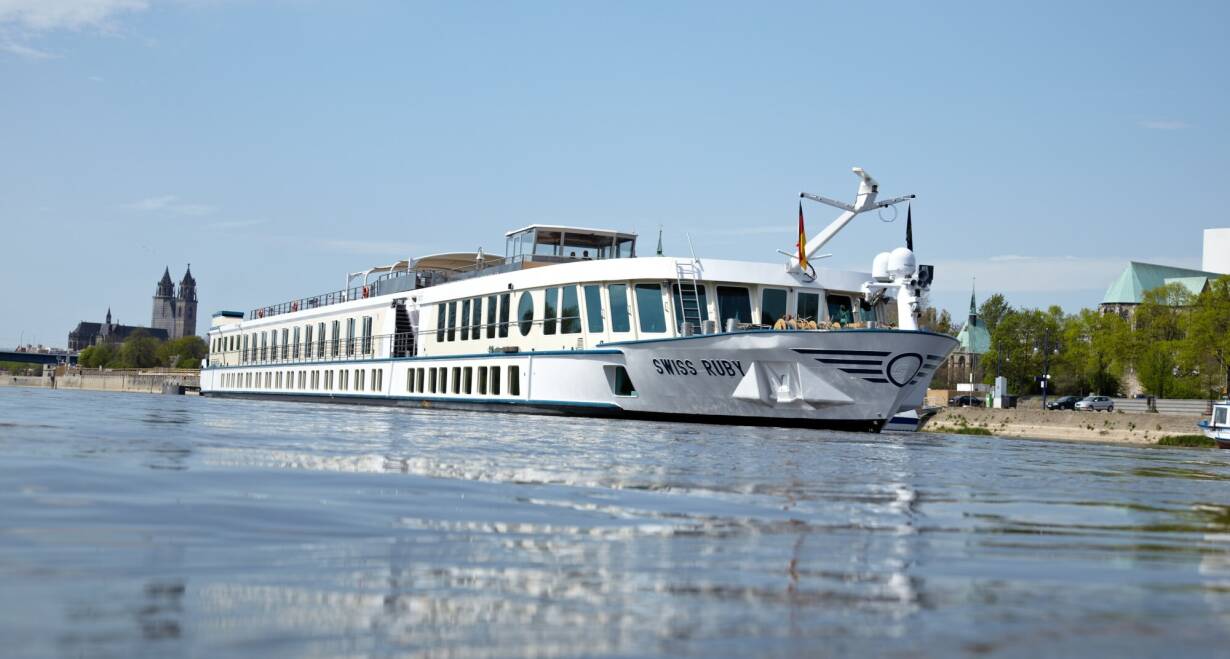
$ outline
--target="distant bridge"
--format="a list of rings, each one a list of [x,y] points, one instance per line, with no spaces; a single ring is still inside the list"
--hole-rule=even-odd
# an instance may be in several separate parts
[[[20,352],[7,350],[0,350],[0,362],[14,362],[36,364],[60,364],[66,361],[70,364],[77,364],[77,354],[24,352]]]

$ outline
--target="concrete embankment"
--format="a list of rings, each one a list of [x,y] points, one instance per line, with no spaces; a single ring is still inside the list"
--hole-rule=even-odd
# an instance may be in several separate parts
[[[1154,444],[1163,436],[1198,434],[1197,423],[1202,416],[1130,412],[1045,411],[1038,409],[945,408],[930,421],[925,430],[931,432],[952,432],[964,428],[983,429],[996,436],[1145,444]]]
[[[117,370],[113,371],[80,371],[64,373],[53,378],[49,376],[15,376],[4,374],[0,375],[0,386],[16,386],[138,393],[162,393],[168,388],[184,387],[191,391],[199,389],[199,372],[184,370],[150,371],[135,370]]]

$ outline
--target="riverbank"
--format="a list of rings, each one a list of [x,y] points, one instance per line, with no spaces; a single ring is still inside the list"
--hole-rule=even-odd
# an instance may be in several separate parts
[[[102,371],[72,370],[54,377],[49,375],[35,376],[17,376],[0,373],[0,387],[11,386],[45,388],[74,389],[134,393],[149,393],[160,394],[172,389],[195,391],[199,389],[199,371],[180,369],[154,369],[150,370],[120,370]]]
[[[981,429],[995,436],[1080,441],[1113,442],[1136,444],[1154,444],[1162,437],[1198,434],[1196,424],[1203,417],[1149,413],[1053,411],[1027,409],[944,408],[924,427],[927,432],[957,432]]]

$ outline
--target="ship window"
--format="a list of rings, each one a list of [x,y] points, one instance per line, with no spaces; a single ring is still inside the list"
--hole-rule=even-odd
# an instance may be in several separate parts
[[[752,319],[749,290],[744,287],[718,286],[716,290],[720,322],[724,328],[728,320],[734,319],[736,323],[750,323]]]
[[[584,289],[585,305],[586,309],[587,331],[590,333],[600,333],[604,332],[601,299],[601,286],[597,285],[586,285]]]
[[[704,321],[709,319],[707,304],[707,293],[706,288],[703,284],[695,283],[695,300],[693,300],[693,284],[685,284],[682,289],[682,296],[680,285],[676,284],[672,285],[672,289],[676,326],[681,326],[685,319],[684,316],[685,306],[687,311],[694,311],[699,309],[699,320]],[[687,320],[692,321],[697,319],[690,318]]]
[[[340,389],[344,391],[349,390],[349,370],[345,369],[339,369],[340,385]]]
[[[424,380],[424,368],[418,368],[416,377],[416,389],[420,394],[423,390]]]
[[[489,379],[490,383],[491,394],[498,396],[500,393],[500,366],[490,367],[490,375]]]
[[[273,332],[260,332],[261,341],[260,358],[262,361],[266,361],[270,359],[269,349],[272,344],[274,355],[276,358],[276,334]]]
[[[371,316],[364,316],[362,320],[362,348],[363,354],[372,354],[372,344],[373,320]]]
[[[273,388],[273,372],[266,372],[264,375],[264,385],[266,389]],[[258,376],[259,380],[259,373]]]
[[[306,383],[307,371],[300,370],[297,377],[298,381],[298,389],[306,389]]]
[[[247,362],[249,353],[249,343],[248,336],[244,335],[242,338],[241,362]]]
[[[519,319],[519,331],[524,337],[530,333],[533,323],[533,301],[530,292],[527,291],[522,293],[519,299],[518,317]]]
[[[481,338],[482,316],[482,297],[473,299],[472,319],[472,329],[471,338],[475,340]]]
[[[346,319],[346,345],[345,352],[346,356],[354,356],[356,339],[356,325],[354,317]]]
[[[472,393],[473,367],[471,367],[464,368],[462,393],[469,395]]]
[[[500,294],[499,323],[499,337],[504,338],[508,336],[509,328],[508,329],[510,312],[511,294],[507,293]]]
[[[562,334],[573,334],[581,332],[580,308],[577,288],[574,284],[562,288],[561,313],[560,330]]]
[[[292,357],[296,359],[300,357],[300,349],[301,331],[299,327],[295,327],[293,331],[293,342]]]
[[[608,288],[610,307],[612,332],[630,332],[630,317],[626,284],[609,284]]]
[[[446,304],[441,303],[437,305],[438,312],[436,334],[436,342],[444,342],[445,338],[446,314]]]
[[[760,324],[764,325],[773,326],[778,319],[783,319],[786,314],[787,306],[787,292],[781,289],[767,288],[762,289],[761,312]]]
[[[635,292],[640,331],[647,333],[665,332],[667,330],[664,310],[663,308],[661,286],[657,284],[636,284]]]
[[[457,301],[453,301],[448,304],[447,333],[447,340],[451,342],[455,340],[456,336],[457,310]]]
[[[283,388],[283,375],[281,371],[278,371],[276,377],[276,388],[280,389]]]
[[[438,368],[439,374],[439,393],[447,393],[448,375],[448,369],[444,367]]]
[[[1221,406],[1223,407],[1215,407],[1214,425],[1221,426],[1227,424],[1227,419],[1228,411],[1230,411],[1230,407]]]
[[[471,301],[467,299],[461,302],[461,316],[460,339],[461,341],[469,340],[470,336],[470,315]]]
[[[827,294],[826,299],[829,318],[832,322],[838,322],[845,324],[853,322],[853,306],[849,297],[845,295]]]
[[[415,383],[415,369],[407,369],[406,389],[408,393],[414,393],[415,389],[414,385]]]
[[[873,305],[868,304],[866,300],[861,299],[859,300],[860,312],[860,320],[864,322],[870,322],[878,320],[876,309]]]
[[[556,326],[557,304],[559,292],[559,288],[547,288],[544,296],[543,335],[552,335],[556,333]]]
[[[481,395],[486,395],[487,391],[487,369],[484,367],[477,367],[477,393]]]
[[[438,368],[429,368],[428,379],[429,392],[435,394],[438,389]]]
[[[289,328],[283,328],[281,331],[281,339],[282,345],[281,354],[281,358],[285,360],[289,358],[289,339],[290,337]]]
[[[332,338],[331,353],[333,357],[338,357],[340,348],[340,339],[341,327],[340,320],[334,320],[332,323]]]
[[[796,316],[801,320],[820,321],[819,297],[818,293],[799,292],[797,302],[797,311]]]
[[[514,365],[508,367],[508,392],[510,396],[520,396],[520,391],[519,366]]]
[[[452,388],[451,390],[453,394],[459,394],[461,390],[461,367],[452,367],[452,371],[450,376],[452,384]]]
[[[486,338],[490,339],[496,337],[496,329],[497,303],[498,297],[494,295],[487,296],[486,309]]]
[[[312,357],[313,349],[313,326],[309,324],[304,327],[304,356],[309,359]]]

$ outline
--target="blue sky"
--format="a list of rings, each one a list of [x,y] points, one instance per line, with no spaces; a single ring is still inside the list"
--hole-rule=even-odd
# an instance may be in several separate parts
[[[848,168],[860,164],[880,180],[884,195],[915,193],[915,238],[920,261],[938,265],[933,302],[963,315],[972,276],[981,295],[1002,290],[1015,305],[1092,306],[1130,258],[1199,267],[1201,229],[1230,225],[1225,209],[1230,97],[1230,5],[1215,2],[961,3],[450,3],[199,0],[0,0],[0,232],[0,347],[33,340],[59,346],[79,320],[100,320],[109,305],[122,323],[149,324],[153,289],[166,264],[177,281],[190,261],[200,287],[202,333],[213,310],[246,308],[342,287],[344,273],[409,255],[482,247],[502,253],[504,230],[539,221],[638,230],[651,247],[662,224],[668,252],[686,253],[689,232],[701,257],[780,260],[774,250],[791,248],[800,190],[850,199],[858,183]],[[901,244],[905,218],[889,224],[863,215],[827,248],[829,266],[868,269],[874,253]],[[806,206],[808,233],[819,231],[835,214],[815,204]]]

